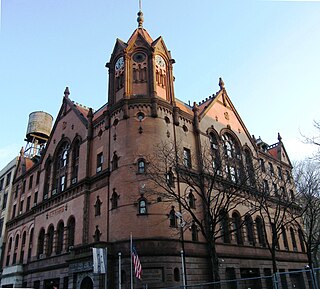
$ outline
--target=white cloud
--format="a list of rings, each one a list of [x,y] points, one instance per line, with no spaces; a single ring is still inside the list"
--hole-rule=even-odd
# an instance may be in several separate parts
[[[308,157],[312,157],[317,151],[317,146],[303,143],[300,139],[296,138],[294,139],[287,139],[284,141],[284,145],[291,161],[297,161],[302,160]]]

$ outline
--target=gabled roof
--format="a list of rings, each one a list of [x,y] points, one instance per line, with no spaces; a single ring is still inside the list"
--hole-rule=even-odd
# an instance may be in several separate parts
[[[136,29],[135,30],[130,37],[127,43],[129,44],[130,43],[135,40],[138,36],[139,35],[141,35],[142,38],[145,39],[148,44],[151,45],[151,44],[153,41],[153,40],[147,31],[147,30],[141,27],[140,27]]]

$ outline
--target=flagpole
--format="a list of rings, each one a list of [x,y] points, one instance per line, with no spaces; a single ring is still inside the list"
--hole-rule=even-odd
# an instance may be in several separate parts
[[[131,275],[130,273],[131,281],[130,279],[131,287],[129,288],[133,289],[133,269],[132,254],[132,233],[130,233],[130,271]]]
[[[119,275],[118,273],[119,277],[117,278],[119,278],[118,282],[119,280],[119,289],[121,289],[121,252],[118,253],[119,259],[119,266],[118,271],[119,269]]]

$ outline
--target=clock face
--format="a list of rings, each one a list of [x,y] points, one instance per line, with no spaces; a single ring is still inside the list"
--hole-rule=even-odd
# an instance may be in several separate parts
[[[166,65],[164,60],[160,55],[156,55],[155,57],[155,61],[157,65],[161,68],[165,68]]]
[[[133,55],[133,60],[136,62],[140,63],[144,61],[146,57],[146,56],[145,54],[141,52],[138,52]]]
[[[124,58],[122,57],[120,57],[117,61],[115,65],[115,70],[118,71],[122,68],[123,68],[124,64]]]

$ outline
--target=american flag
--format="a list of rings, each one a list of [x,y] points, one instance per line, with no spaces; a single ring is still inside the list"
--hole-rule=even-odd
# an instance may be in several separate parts
[[[140,280],[141,280],[141,276],[142,270],[141,264],[139,258],[139,257],[136,250],[134,246],[132,246],[132,260],[134,265],[135,277],[139,279]]]

